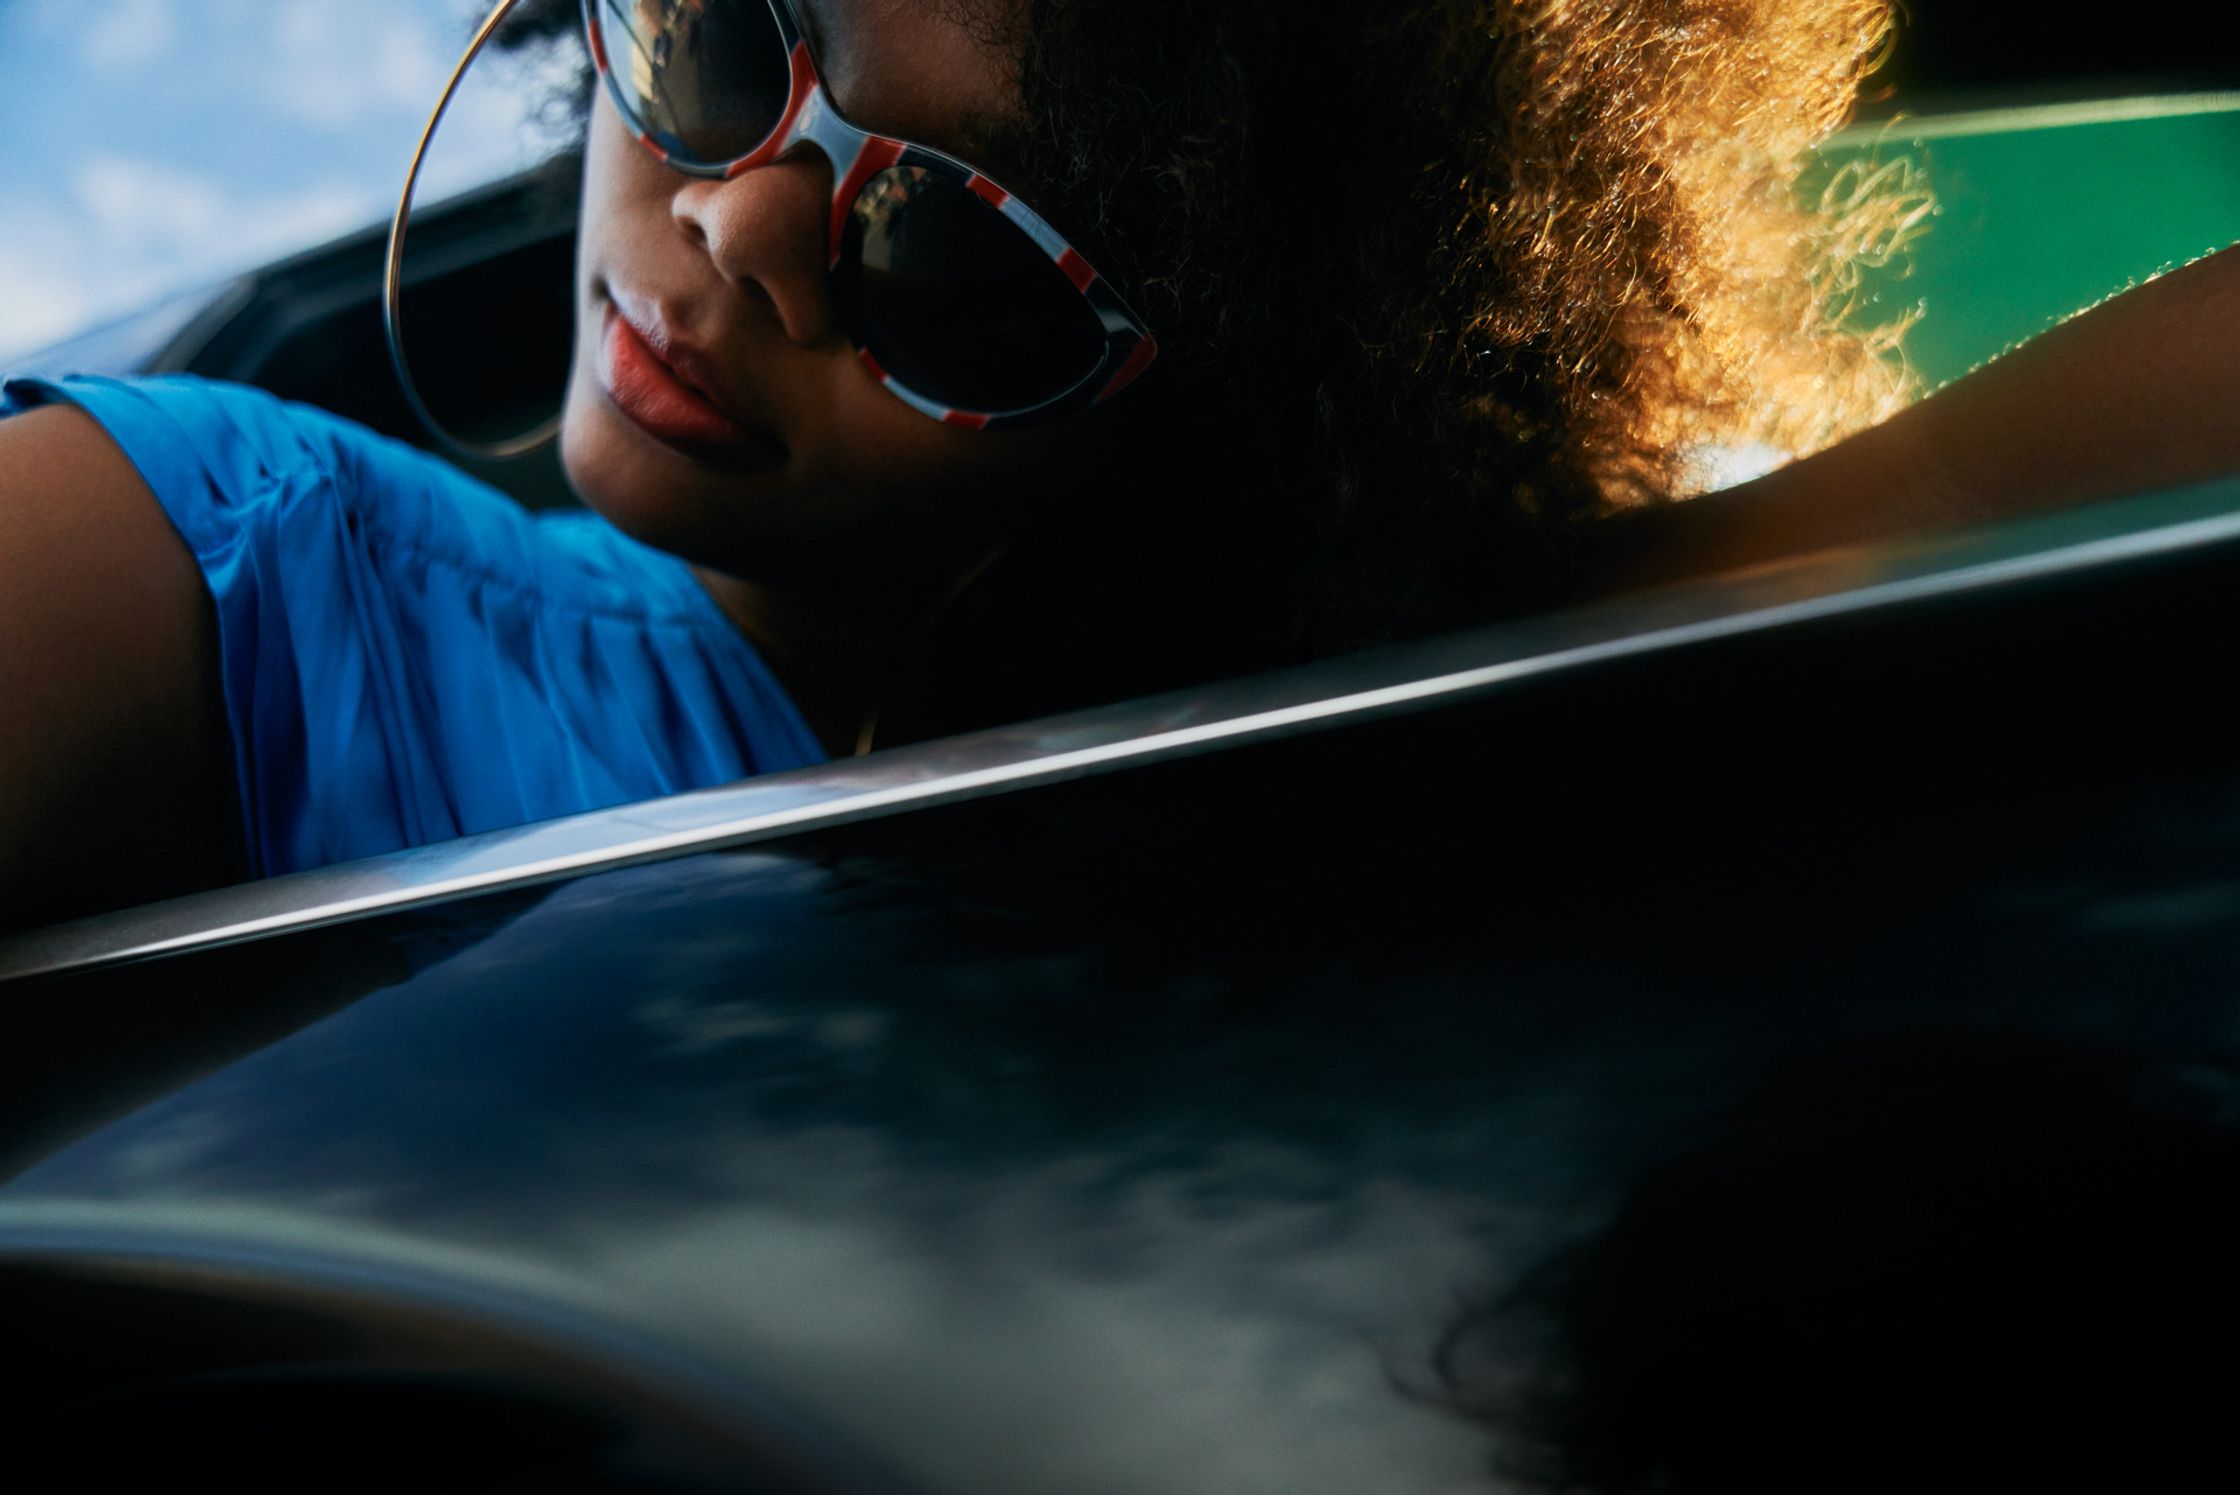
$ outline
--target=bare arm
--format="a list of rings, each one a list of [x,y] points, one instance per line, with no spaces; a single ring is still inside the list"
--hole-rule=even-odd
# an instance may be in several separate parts
[[[1612,521],[1616,578],[1620,585],[1636,585],[1785,557],[1852,542],[2201,480],[2240,469],[2240,246],[2193,263],[2078,316],[1870,431],[1748,484],[1714,495]]]
[[[75,409],[54,406],[0,422],[0,927],[16,927],[208,886],[237,877],[229,750],[217,679],[214,619],[196,565],[136,470],[95,422]]]

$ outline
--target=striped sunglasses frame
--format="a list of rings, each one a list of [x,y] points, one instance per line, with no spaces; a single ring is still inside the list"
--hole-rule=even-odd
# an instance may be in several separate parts
[[[656,133],[640,118],[615,68],[603,14],[643,0],[581,0],[585,36],[610,100],[639,143],[672,170],[695,177],[727,180],[779,159],[802,140],[814,145],[832,164],[834,187],[827,227],[828,271],[838,278],[850,215],[867,187],[891,168],[912,168],[962,184],[1030,240],[1081,294],[1104,332],[1104,348],[1096,363],[1072,382],[1033,403],[1000,410],[959,408],[914,389],[883,367],[868,346],[875,336],[855,298],[834,294],[841,323],[869,372],[897,398],[929,417],[968,429],[995,429],[1047,420],[1107,402],[1136,380],[1157,356],[1156,338],[1113,286],[1051,225],[1016,196],[964,161],[919,143],[862,129],[842,115],[822,81],[792,0],[652,0],[657,4],[690,6],[734,4],[767,5],[787,54],[790,96],[769,134],[747,154],[723,160],[700,159],[679,138]]]

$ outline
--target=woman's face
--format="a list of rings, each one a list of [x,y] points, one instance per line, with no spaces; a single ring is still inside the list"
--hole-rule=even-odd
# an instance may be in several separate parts
[[[578,328],[562,445],[570,479],[586,502],[638,539],[720,572],[773,585],[849,580],[932,585],[1002,545],[1029,516],[1020,496],[1035,487],[1082,482],[1107,412],[1020,430],[978,433],[924,417],[879,386],[837,324],[824,273],[833,165],[810,145],[726,182],[674,173],[632,139],[602,90],[592,109],[578,277]],[[803,0],[797,5],[826,84],[842,111],[863,127],[940,147],[1001,177],[1003,161],[982,159],[992,129],[1018,113],[1011,55],[982,38],[997,29],[952,0]],[[710,396],[717,412],[680,395],[669,373]]]

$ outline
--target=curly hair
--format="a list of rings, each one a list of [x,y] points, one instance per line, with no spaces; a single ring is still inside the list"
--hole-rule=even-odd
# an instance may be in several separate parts
[[[1858,329],[1845,318],[1858,267],[1918,217],[1924,204],[1899,190],[1836,191],[1803,206],[1796,191],[1813,145],[1842,123],[1891,34],[1886,0],[1396,0],[1377,6],[1297,0],[1196,0],[1154,7],[1104,0],[1036,0],[1029,14],[1022,80],[1059,212],[1104,238],[1181,376],[1212,392],[1255,447],[1293,455],[1285,487],[1314,543],[1312,613],[1329,643],[1414,632],[1561,595],[1564,537],[1611,508],[1684,494],[1706,449],[1755,443],[1800,455],[1892,412],[1906,393],[1892,328]]]
[[[1250,555],[1263,644],[1309,654],[1460,624],[1561,599],[1574,585],[1581,539],[1596,516],[1689,492],[1706,451],[1755,443],[1798,456],[1893,412],[1908,393],[1894,327],[1861,328],[1849,313],[1860,263],[1884,253],[1926,210],[1902,180],[1852,178],[1808,204],[1798,192],[1814,144],[1843,122],[1892,34],[1889,0],[1113,0],[1016,0],[988,23],[1017,59],[1024,118],[1006,148],[1024,165],[1022,189],[1124,287],[1162,339],[1152,379],[1203,445],[1188,499],[1193,515],[1219,515],[1231,560]],[[572,4],[547,0],[541,25],[563,24]]]

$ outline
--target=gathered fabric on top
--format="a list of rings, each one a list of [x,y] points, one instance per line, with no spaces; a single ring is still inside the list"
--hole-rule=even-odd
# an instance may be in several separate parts
[[[245,858],[251,876],[271,875],[824,762],[823,748],[761,658],[678,559],[636,543],[588,511],[534,514],[435,457],[332,415],[255,389],[185,376],[10,381],[0,386],[0,418],[40,404],[72,403],[97,420],[138,469],[198,563],[214,603],[224,707],[232,738]]]

